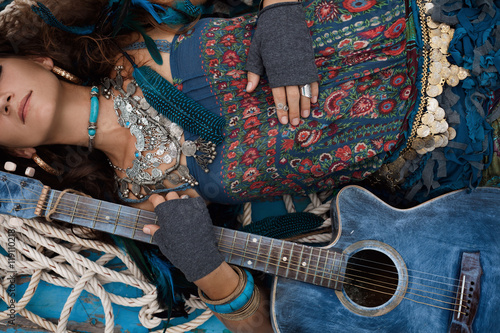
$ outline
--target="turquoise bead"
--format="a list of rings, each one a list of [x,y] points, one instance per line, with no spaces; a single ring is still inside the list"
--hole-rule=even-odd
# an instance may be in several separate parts
[[[96,130],[95,129],[92,129],[88,130],[89,137],[90,136],[95,136],[96,132]]]

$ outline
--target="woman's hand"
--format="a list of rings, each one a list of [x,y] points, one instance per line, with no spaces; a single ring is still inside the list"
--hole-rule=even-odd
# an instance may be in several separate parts
[[[159,247],[161,251],[177,268],[181,270],[189,281],[196,281],[206,276],[220,266],[224,260],[217,247],[212,223],[204,201],[201,197],[195,198],[180,199],[177,193],[169,192],[165,199],[158,195],[152,195],[149,199],[154,206],[158,219],[158,225],[146,225],[142,230],[147,234],[152,234],[155,242]]]
[[[190,198],[186,196],[179,197],[177,193],[171,192],[166,195],[166,199],[159,195],[152,195],[149,200],[154,205],[158,218],[159,225],[149,224],[144,226],[143,233],[152,234],[155,241],[164,255],[192,281],[211,299],[218,300],[225,298],[235,290],[239,280],[238,275],[222,258],[217,249],[211,220],[202,197]],[[273,332],[269,317],[269,313],[267,293],[261,290],[261,302],[257,311],[250,317],[244,320],[234,321],[218,317],[232,332],[246,332],[269,333]],[[212,262],[208,268],[206,260]]]
[[[276,108],[279,121],[283,124],[287,124],[289,121],[294,126],[298,125],[300,121],[300,117],[306,118],[310,115],[311,105],[317,103],[319,92],[319,87],[318,82],[312,82],[310,85],[311,96],[310,98],[301,94],[302,86],[294,85],[296,86],[287,86],[272,88],[272,92]],[[260,75],[250,72],[247,73],[248,83],[246,91],[250,93],[254,91],[257,86],[260,79]]]
[[[279,119],[282,124],[286,124],[290,121],[291,125],[298,125],[301,116],[305,118],[310,115],[311,103],[317,103],[319,91],[318,78],[311,36],[305,21],[305,15],[301,3],[287,0],[265,0],[264,9],[260,12],[256,30],[254,34],[247,59],[248,82],[246,92],[253,92],[257,86],[262,75],[266,74],[271,88]]]

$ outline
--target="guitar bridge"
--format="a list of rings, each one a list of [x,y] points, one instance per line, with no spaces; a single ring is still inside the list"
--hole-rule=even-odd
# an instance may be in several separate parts
[[[462,256],[461,268],[459,277],[459,281],[456,294],[456,300],[449,331],[451,333],[459,333],[472,332],[472,326],[479,303],[480,291],[480,280],[482,273],[480,262],[480,252],[464,252]]]

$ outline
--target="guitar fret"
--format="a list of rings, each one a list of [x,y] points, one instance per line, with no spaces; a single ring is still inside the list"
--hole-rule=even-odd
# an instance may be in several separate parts
[[[285,273],[284,277],[289,277],[289,275],[290,265],[293,259],[293,253],[294,243],[291,243],[291,247],[289,253],[288,260],[288,264]],[[282,246],[286,244],[284,241]],[[283,260],[285,260],[285,257],[283,257]]]
[[[316,278],[318,275],[319,269],[319,265],[321,257],[321,248],[320,248],[317,256],[317,260],[316,267],[314,275],[312,282],[314,284],[316,284]],[[319,283],[321,286],[321,284],[322,279]],[[312,248],[314,252],[314,250],[316,248]]]
[[[268,253],[268,257],[267,259],[265,269],[264,267],[264,272],[268,272],[268,268],[271,254],[273,247],[273,245],[274,239],[271,239],[271,241]]]
[[[228,262],[232,262],[233,249],[232,251],[233,248],[234,250],[234,245],[236,238],[236,233],[233,232],[233,239],[231,247],[231,250],[229,257]]]
[[[153,235],[154,234],[150,235],[150,239],[149,243],[153,243]],[[154,224],[157,225],[158,223],[158,219],[159,218],[155,217]]]
[[[304,282],[307,282],[307,278],[308,280],[310,277],[309,272],[311,261],[313,256],[313,252],[314,248],[312,247],[310,247],[309,259],[307,265],[304,280]],[[315,274],[314,273],[313,276],[313,280],[315,276]]]
[[[341,255],[338,274],[336,274],[335,290],[336,289],[338,288],[339,279],[338,281],[341,272],[340,270],[344,260],[343,257],[343,252]]]
[[[322,281],[327,278],[325,278],[325,274],[327,270],[327,266],[329,251],[327,251],[325,259],[324,267],[322,273],[321,285],[324,286],[325,286],[324,282]]]
[[[302,266],[303,262],[302,259],[303,261],[303,253],[304,247],[302,246],[301,248],[300,257],[298,261],[298,266],[296,274],[296,278],[295,279],[299,280],[298,276],[299,277],[300,270]]]
[[[241,261],[241,265],[239,266],[245,266],[246,254],[249,242],[249,240],[250,234],[248,234],[246,239],[246,243],[245,244]],[[249,259],[249,265],[251,265],[251,261]]]
[[[117,212],[117,216],[115,220],[113,232],[111,233],[115,234],[116,233],[116,229],[118,225],[120,213],[122,208],[122,206],[119,206],[119,208]]]
[[[98,213],[99,214],[102,203],[102,201],[99,201],[96,211],[94,215],[94,219],[93,223],[94,221],[92,228],[93,229],[95,228],[98,217]]]
[[[140,213],[142,211],[138,210],[137,211],[135,219],[135,226],[132,231],[132,238],[134,238],[137,230],[138,228],[139,219]]]
[[[221,228],[219,235],[219,239],[218,244],[220,247],[222,244],[223,235],[224,231],[224,228]]]
[[[330,288],[332,287],[330,286],[332,281],[333,265],[335,264],[333,264],[336,260],[337,253],[335,252],[334,251],[334,256],[332,262],[332,264],[330,270],[330,275],[328,285],[329,289]],[[327,262],[327,266],[328,268],[328,264]]]
[[[80,197],[78,195],[72,212],[71,217],[69,222],[72,223],[74,222],[74,219],[76,211]]]
[[[262,239],[262,235],[259,239],[259,242],[257,248],[257,256],[260,252]],[[254,264],[253,269],[256,269],[256,265],[257,267],[258,260],[255,260]]]
[[[285,242],[281,241],[280,240],[281,244],[280,251],[280,255],[278,257],[278,261],[276,265],[276,275],[281,275],[279,274],[279,270],[281,267],[281,262],[283,258],[283,248],[285,244]],[[283,275],[281,276],[285,276],[287,275]]]

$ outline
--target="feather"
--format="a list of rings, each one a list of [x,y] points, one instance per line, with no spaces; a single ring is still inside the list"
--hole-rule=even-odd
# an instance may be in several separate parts
[[[222,131],[225,122],[223,118],[216,115],[206,109],[200,104],[186,96],[155,71],[147,66],[138,67],[132,62],[134,66],[133,77],[141,88],[145,98],[154,109],[163,114],[170,120],[176,123],[188,131],[216,144],[220,144],[223,140]]]
[[[166,310],[154,315],[160,318],[166,318],[187,316],[184,306],[184,302],[180,296],[181,292],[187,298],[196,292],[196,286],[186,280],[184,275],[180,271],[170,264],[166,258],[161,254],[156,246],[133,241],[129,239],[120,237],[115,235],[111,235],[117,246],[129,255],[149,282],[155,285],[157,289],[157,300],[161,308]]]
[[[95,26],[91,25],[90,26],[76,27],[70,27],[65,25],[58,20],[57,19],[48,8],[41,3],[37,1],[37,6],[33,5],[31,7],[32,11],[36,13],[43,21],[50,26],[57,28],[63,31],[78,35],[85,35],[90,34],[94,32]]]
[[[174,284],[171,272],[172,265],[161,259],[156,255],[148,251],[145,254],[151,266],[154,276],[154,280],[153,282],[157,288],[158,296],[158,300],[160,304],[163,308],[167,307],[167,318],[170,319],[172,312],[173,304],[175,303],[174,294]]]
[[[143,27],[142,27],[138,24],[137,23],[132,21],[132,22],[128,23],[129,28],[140,33],[142,36],[144,40],[146,47],[150,54],[152,58],[158,65],[162,65],[163,64],[163,60],[156,44],[153,39],[149,36],[147,34]]]

